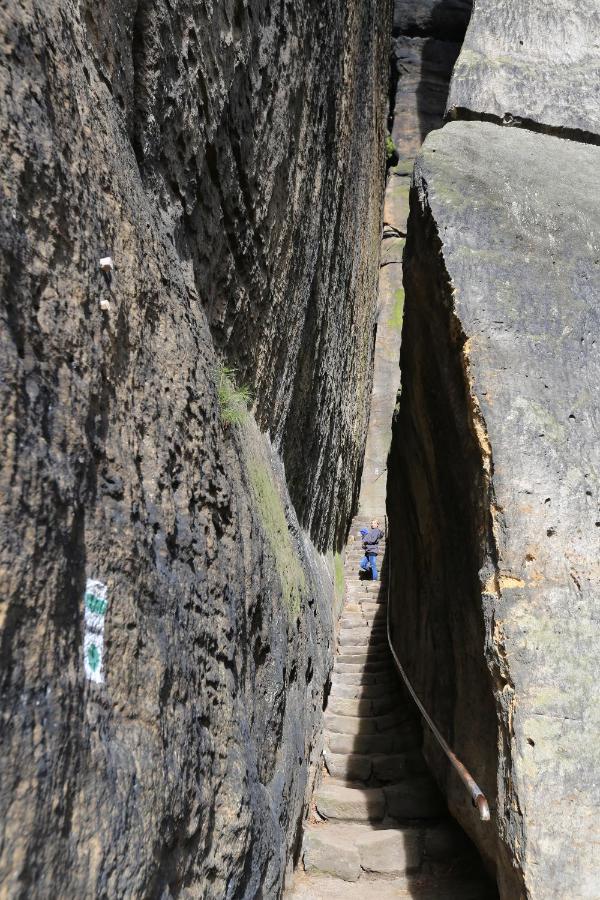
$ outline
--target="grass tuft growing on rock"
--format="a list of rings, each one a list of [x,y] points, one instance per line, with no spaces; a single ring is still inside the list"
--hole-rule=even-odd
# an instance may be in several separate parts
[[[248,472],[253,492],[257,501],[261,522],[275,559],[276,570],[281,581],[284,599],[290,614],[294,617],[300,613],[301,598],[306,586],[306,579],[288,525],[283,504],[278,490],[267,465],[262,461],[254,458],[248,462]]]
[[[217,383],[217,388],[221,420],[227,425],[241,425],[246,421],[248,414],[248,407],[252,400],[252,393],[247,385],[236,386],[236,370],[223,364],[218,370]]]
[[[398,158],[397,154],[397,150],[391,134],[388,132],[386,135],[385,142],[386,158],[389,163]]]

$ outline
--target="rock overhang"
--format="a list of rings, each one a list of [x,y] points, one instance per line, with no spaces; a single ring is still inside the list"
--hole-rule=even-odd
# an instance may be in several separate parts
[[[600,28],[600,9],[594,0],[580,2],[513,0],[492,3],[475,2],[462,50],[454,71],[447,107],[450,116],[462,118],[472,116],[522,123],[532,128],[570,135],[591,143],[600,143],[600,108],[597,97],[597,87],[600,77],[600,46],[597,39]]]

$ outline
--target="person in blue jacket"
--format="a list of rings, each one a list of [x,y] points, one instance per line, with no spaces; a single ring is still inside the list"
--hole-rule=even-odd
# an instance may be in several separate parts
[[[363,537],[363,545],[364,555],[359,564],[359,571],[365,574],[370,568],[371,572],[372,580],[378,580],[377,561],[378,548],[379,540],[383,537],[383,533],[379,526],[378,520],[374,519],[371,524],[371,530],[361,529],[361,534]]]

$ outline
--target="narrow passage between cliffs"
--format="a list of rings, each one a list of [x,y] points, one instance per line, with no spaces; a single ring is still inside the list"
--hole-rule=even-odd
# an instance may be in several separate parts
[[[381,546],[379,581],[366,580],[358,571],[362,552],[360,528],[368,527],[373,517],[386,521],[387,481],[394,473],[385,473],[400,382],[399,359],[404,300],[402,257],[407,226],[410,183],[414,159],[427,132],[442,123],[450,74],[461,44],[456,41],[466,26],[467,14],[444,35],[432,25],[431,33],[414,37],[410,28],[395,27],[392,49],[390,128],[394,147],[388,174],[385,198],[379,286],[379,313],[375,352],[373,393],[358,513],[353,520],[345,553],[345,601],[338,634],[338,646],[325,716],[324,776],[314,796],[314,808],[305,829],[300,864],[290,896],[299,900],[347,897],[367,898],[408,897],[482,900],[498,896],[472,844],[448,814],[444,799],[428,770],[421,752],[422,728],[418,712],[398,676],[386,637],[389,559],[384,542]]]

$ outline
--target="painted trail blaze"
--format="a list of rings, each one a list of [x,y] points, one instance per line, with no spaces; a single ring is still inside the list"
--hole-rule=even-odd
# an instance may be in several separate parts
[[[103,663],[103,651],[105,618],[108,607],[107,587],[105,583],[92,579],[88,579],[84,596],[84,613],[85,631],[83,645],[83,654],[85,675],[90,680],[101,685],[105,680],[105,675]]]

